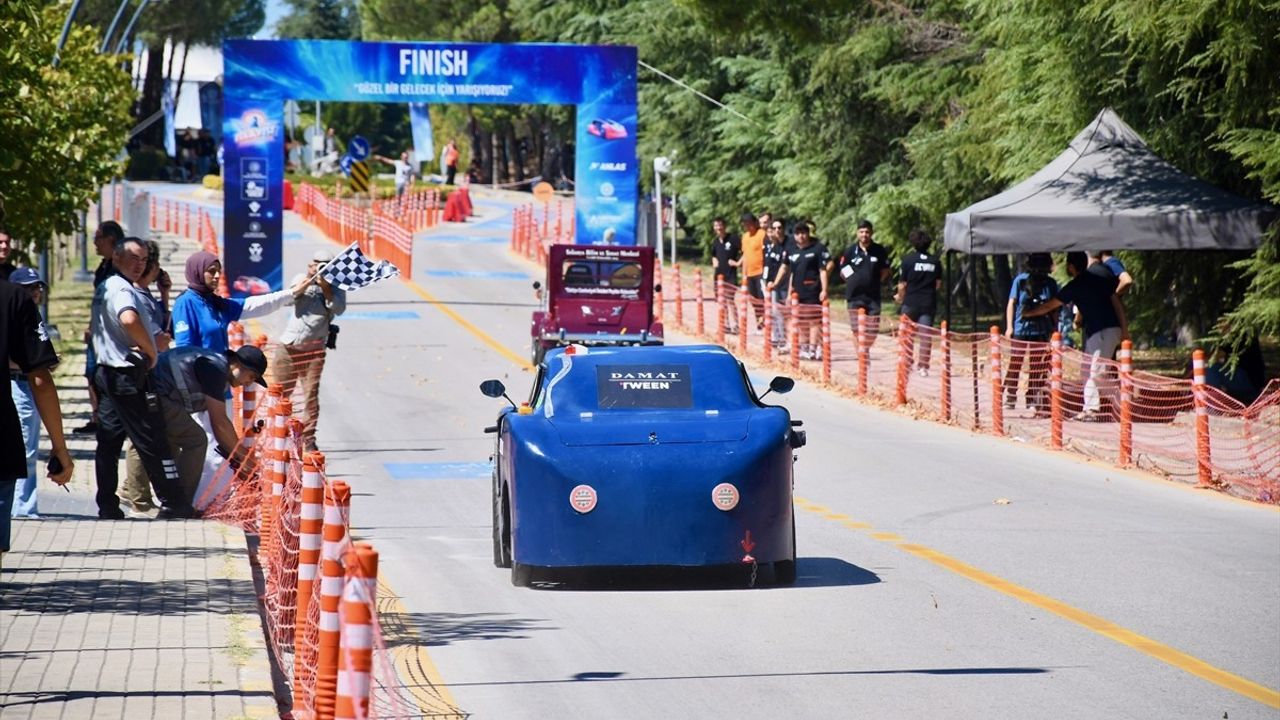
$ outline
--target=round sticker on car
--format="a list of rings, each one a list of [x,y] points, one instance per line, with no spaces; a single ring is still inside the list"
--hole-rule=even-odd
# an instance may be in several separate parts
[[[735,486],[729,483],[721,483],[712,489],[712,500],[714,505],[719,509],[723,511],[730,511],[736,507],[740,499],[739,492]]]
[[[570,503],[572,508],[579,513],[584,514],[591,512],[596,506],[597,502],[597,493],[593,487],[585,485],[579,485],[572,489],[570,495]]]

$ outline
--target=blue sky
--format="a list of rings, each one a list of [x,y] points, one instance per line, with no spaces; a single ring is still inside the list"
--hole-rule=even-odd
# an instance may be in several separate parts
[[[254,37],[258,39],[266,39],[274,37],[274,24],[287,12],[288,8],[283,0],[267,0],[266,7],[266,20],[262,29]]]

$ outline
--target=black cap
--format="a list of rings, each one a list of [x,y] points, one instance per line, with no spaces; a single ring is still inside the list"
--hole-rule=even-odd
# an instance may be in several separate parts
[[[268,366],[266,355],[257,347],[252,345],[246,345],[234,351],[228,351],[228,354],[235,358],[242,366],[257,373],[258,377],[256,383],[265,388],[268,385],[264,377]]]

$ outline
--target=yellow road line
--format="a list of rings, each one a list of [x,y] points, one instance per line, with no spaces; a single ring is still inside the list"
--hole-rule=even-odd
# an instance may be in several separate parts
[[[395,653],[394,663],[400,678],[409,681],[408,689],[425,717],[455,717],[450,711],[456,712],[456,717],[463,717],[458,705],[424,646],[414,642],[407,645],[408,653]],[[408,611],[387,581],[384,574],[379,573],[379,585],[387,590],[380,599],[380,613],[388,611],[401,617],[407,617]],[[437,692],[433,696],[415,680],[423,679]],[[446,708],[437,707],[439,703],[444,703]]]
[[[869,523],[858,521],[851,521],[843,521],[841,524],[850,529],[859,529],[866,530],[874,527]]]
[[[901,537],[888,531],[869,534],[873,539],[895,543],[898,548],[987,587],[1052,613],[1158,660],[1236,693],[1274,708],[1280,708],[1280,692],[1221,669],[1193,656],[1139,634],[1102,618],[979,569],[925,546],[901,541]],[[834,514],[807,501],[796,503],[801,507],[824,517]],[[855,529],[870,529],[870,524],[845,520],[840,524]]]
[[[1154,658],[1220,686],[1273,708],[1280,708],[1280,692],[1221,669],[1197,658],[1134,632],[1116,624],[1052,598],[1022,587],[924,546],[902,542],[897,547],[983,585],[1059,616]]]
[[[463,317],[457,312],[412,280],[402,278],[403,282],[414,292],[501,355],[524,369],[532,369],[532,365],[528,359],[522,357],[505,346]]]

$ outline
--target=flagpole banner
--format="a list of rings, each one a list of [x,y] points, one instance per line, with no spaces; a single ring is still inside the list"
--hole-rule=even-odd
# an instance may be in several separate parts
[[[354,102],[576,105],[575,198],[575,243],[600,244],[607,236],[615,244],[634,245],[639,170],[636,155],[636,48],[627,46],[586,46],[561,44],[383,43],[307,40],[228,40],[223,43],[224,75],[223,149],[224,153],[224,271],[231,281],[252,277],[266,282],[230,283],[235,287],[282,287],[281,245],[284,166],[283,103],[288,99]],[[420,148],[416,158],[426,162],[433,152]]]
[[[424,103],[409,103],[409,114],[413,140],[415,169],[420,173],[424,162],[430,169],[434,156],[433,131],[428,106]]]

